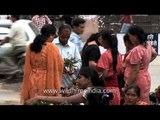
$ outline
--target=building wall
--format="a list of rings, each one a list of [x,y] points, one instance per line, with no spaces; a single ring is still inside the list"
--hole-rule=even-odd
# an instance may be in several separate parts
[[[158,32],[159,34],[160,30],[160,15],[133,15],[134,24],[136,24],[142,27],[145,31],[145,32],[152,33],[156,33]],[[111,23],[118,23],[120,19],[123,16],[121,15],[101,15],[100,18],[101,19],[103,20],[104,24],[103,28],[114,29],[115,31],[115,32],[119,33],[121,27],[122,26],[117,24],[111,25]],[[100,23],[99,23],[100,25],[102,24]],[[102,29],[101,27],[100,29]]]

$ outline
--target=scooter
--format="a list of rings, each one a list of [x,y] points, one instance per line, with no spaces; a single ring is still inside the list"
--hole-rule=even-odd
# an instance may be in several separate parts
[[[20,52],[14,59],[10,54],[9,56],[9,53],[12,49],[13,51],[13,49],[10,43],[7,43],[1,46],[0,47],[0,80],[2,80],[10,82],[22,81],[24,71],[24,67],[25,55],[26,55],[25,51]]]

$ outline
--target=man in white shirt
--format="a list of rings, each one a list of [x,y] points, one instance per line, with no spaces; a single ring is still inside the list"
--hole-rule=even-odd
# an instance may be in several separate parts
[[[13,23],[12,23],[9,35],[5,39],[0,42],[0,45],[2,45],[9,42],[13,45],[12,46],[13,50],[9,53],[5,54],[4,57],[5,59],[5,56],[15,58],[20,54],[25,52],[26,50],[26,46],[27,36],[25,31],[23,27],[23,24],[19,22],[19,17],[21,16],[17,15],[11,15],[11,16],[10,20],[11,19]],[[13,66],[16,64],[18,64],[12,61],[8,62],[6,61],[9,61],[9,59],[7,60],[8,59],[4,60],[8,63],[8,65]]]
[[[78,74],[80,67],[81,69],[81,57],[78,49],[75,44],[69,41],[70,36],[71,32],[71,28],[70,26],[65,24],[65,25],[60,26],[58,33],[59,38],[58,36],[57,38],[53,40],[53,42],[57,47],[59,50],[60,54],[61,54],[63,59],[72,59],[72,58],[76,61],[78,62],[74,64],[76,65],[69,70],[68,71],[66,66],[65,65],[64,72],[64,73],[62,77],[62,87],[72,87],[74,82],[77,77],[77,72]]]

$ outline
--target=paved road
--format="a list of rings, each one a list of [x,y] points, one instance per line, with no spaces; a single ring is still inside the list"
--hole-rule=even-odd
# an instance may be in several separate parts
[[[1,82],[0,85],[0,105],[19,105],[20,103],[20,98],[19,100],[20,96],[21,86],[21,82],[17,83],[11,83],[7,84],[3,82]]]

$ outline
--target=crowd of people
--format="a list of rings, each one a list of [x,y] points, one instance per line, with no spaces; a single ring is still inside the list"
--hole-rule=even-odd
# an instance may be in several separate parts
[[[40,29],[40,33],[28,47],[26,53],[24,72],[21,96],[21,104],[26,105],[30,105],[35,104],[39,101],[47,101],[56,104],[64,104],[66,103],[84,105],[92,105],[96,104],[103,105],[151,105],[150,96],[151,78],[148,70],[150,62],[151,62],[157,57],[157,53],[153,47],[147,41],[147,36],[144,30],[140,26],[134,25],[129,25],[123,38],[126,48],[126,53],[123,57],[118,50],[118,42],[116,34],[113,30],[108,30],[104,29],[95,33],[91,34],[84,44],[80,36],[84,31],[86,21],[81,18],[75,18],[68,24],[61,24],[57,31],[56,28],[46,15],[35,15],[32,19],[34,23]],[[157,106],[159,99],[159,86],[156,90]],[[99,45],[106,49],[103,53],[100,52]],[[131,23],[133,22],[132,17],[129,15],[127,20],[131,18]]]

